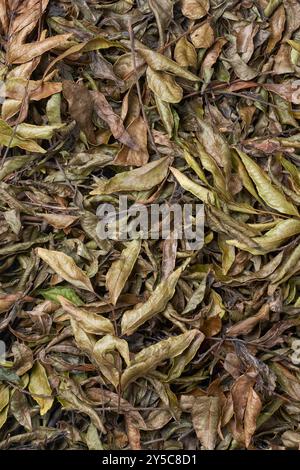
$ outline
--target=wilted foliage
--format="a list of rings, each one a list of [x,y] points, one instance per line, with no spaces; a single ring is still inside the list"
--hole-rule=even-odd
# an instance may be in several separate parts
[[[0,335],[7,352],[0,363],[0,449],[297,449],[300,445],[300,297],[300,216],[300,5],[299,0],[0,0],[1,157],[0,162],[1,225],[0,234]],[[126,194],[130,205],[205,203],[204,246],[191,252],[184,239],[102,240],[97,232],[97,208],[105,203],[118,207],[119,196]]]

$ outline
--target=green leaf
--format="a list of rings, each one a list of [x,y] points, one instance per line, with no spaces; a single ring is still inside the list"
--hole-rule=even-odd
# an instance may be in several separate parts
[[[84,303],[72,288],[65,287],[61,286],[57,286],[51,288],[39,290],[37,293],[43,296],[45,300],[50,300],[57,303],[60,303],[57,297],[58,295],[62,296],[71,302],[76,306],[80,306],[84,304]]]

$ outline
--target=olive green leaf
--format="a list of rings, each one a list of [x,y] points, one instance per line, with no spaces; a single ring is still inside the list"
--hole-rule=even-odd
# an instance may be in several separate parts
[[[246,168],[248,173],[255,185],[259,195],[264,201],[267,205],[276,210],[282,213],[292,215],[299,215],[298,211],[294,205],[286,199],[285,195],[277,188],[271,183],[270,179],[267,174],[263,171],[255,161],[243,152],[237,148],[236,149],[239,155]]]
[[[124,287],[132,271],[140,251],[141,245],[141,240],[133,240],[127,244],[126,248],[121,252],[120,258],[112,263],[106,275],[106,288],[108,289],[112,303],[116,305],[118,298]]]
[[[192,330],[177,336],[171,336],[170,338],[163,340],[148,347],[137,353],[131,361],[130,366],[126,368],[122,375],[121,382],[122,388],[125,389],[128,384],[139,377],[147,375],[150,371],[155,369],[158,365],[167,359],[175,358],[188,348],[195,337],[199,334],[199,330]]]
[[[184,268],[180,267],[160,283],[150,296],[148,300],[142,304],[138,305],[132,310],[128,310],[123,313],[121,324],[122,334],[127,335],[133,334],[135,330],[155,315],[163,311],[166,307],[168,302],[173,296],[175,292],[175,287]]]
[[[97,181],[97,187],[89,194],[96,195],[110,194],[115,192],[130,191],[143,191],[152,188],[162,182],[168,173],[169,163],[169,157],[165,157],[158,160],[148,163],[142,167],[129,171],[119,173],[107,181]]]

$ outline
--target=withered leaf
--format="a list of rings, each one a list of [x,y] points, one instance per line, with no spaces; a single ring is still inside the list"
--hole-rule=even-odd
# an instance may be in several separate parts
[[[110,194],[114,192],[129,191],[142,191],[148,189],[150,189],[163,181],[167,174],[169,166],[169,157],[164,157],[149,163],[140,168],[129,171],[119,173],[108,181],[104,181],[98,182],[97,187],[91,193],[92,195],[103,194]]]
[[[40,415],[43,416],[52,407],[54,400],[51,396],[52,394],[52,390],[50,386],[46,371],[42,364],[37,361],[30,373],[30,378],[28,388],[31,394],[33,399],[37,402],[40,407]]]
[[[178,85],[172,76],[166,73],[153,70],[150,66],[147,69],[147,82],[149,87],[159,98],[165,102],[170,103],[179,103],[183,96],[183,92],[182,88]]]
[[[108,319],[100,315],[88,311],[83,308],[76,307],[68,300],[62,296],[58,294],[57,299],[61,304],[65,312],[78,323],[81,328],[88,333],[91,333],[96,335],[109,334],[114,334],[114,328],[112,322]]]
[[[192,419],[194,428],[196,432],[198,438],[203,446],[207,450],[213,450],[216,446],[218,426],[220,418],[220,405],[219,398],[210,396],[204,397],[196,397],[192,410]]]
[[[182,272],[183,268],[179,268],[172,273],[169,277],[162,281],[152,293],[147,301],[141,305],[138,305],[132,310],[125,311],[122,317],[121,328],[122,326],[122,334],[131,335],[137,328],[157,314],[161,312],[165,309],[168,302],[174,295],[177,282]]]
[[[101,92],[97,91],[92,91],[91,94],[94,106],[94,110],[99,116],[102,119],[107,123],[114,137],[121,142],[130,148],[136,150],[140,149],[137,144],[134,140],[129,134],[125,128],[123,123],[120,117],[115,113],[105,97]]]
[[[112,303],[116,305],[119,296],[123,289],[134,266],[139,254],[141,246],[141,240],[134,240],[129,242],[120,255],[120,259],[113,262],[111,266],[106,275],[106,286],[109,292]]]
[[[149,347],[144,349],[137,354],[135,356],[131,361],[131,365],[122,373],[121,384],[124,389],[128,386],[128,384],[137,378],[145,375],[151,370],[155,369],[162,361],[173,358],[179,355],[187,348],[198,333],[198,330],[190,330],[190,331],[178,336],[163,340]]]
[[[300,83],[300,0],[138,0],[72,0],[4,0],[0,2],[0,352],[0,450],[125,450],[165,451],[299,449],[299,378],[300,168]]]
[[[199,19],[206,15],[208,12],[210,5],[210,4],[209,0],[182,0],[182,11],[183,15],[189,18],[194,20]]]
[[[51,267],[51,269],[65,280],[75,286],[79,288],[93,292],[93,288],[91,282],[85,273],[79,268],[71,257],[67,255],[62,252],[53,250],[49,250],[42,248],[37,248],[36,252],[39,257]]]
[[[212,46],[214,42],[214,33],[213,29],[210,24],[211,23],[204,23],[204,24],[195,30],[191,33],[191,40],[195,48],[208,48]]]

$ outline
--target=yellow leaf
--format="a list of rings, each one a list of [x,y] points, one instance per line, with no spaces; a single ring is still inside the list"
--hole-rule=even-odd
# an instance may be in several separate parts
[[[147,189],[150,189],[162,182],[168,173],[169,165],[169,157],[164,157],[149,163],[140,168],[129,171],[121,172],[110,179],[106,181],[105,180],[97,183],[97,188],[90,193],[91,195],[104,194],[110,194],[114,192],[129,191],[143,191]]]
[[[257,191],[259,195],[264,201],[267,205],[281,213],[292,215],[299,215],[298,211],[294,205],[286,199],[285,195],[276,187],[272,184],[269,177],[253,159],[237,148],[235,148],[245,166],[249,175],[253,181],[256,187]]]
[[[131,361],[131,365],[126,368],[122,375],[121,382],[122,389],[125,389],[128,384],[137,378],[142,376],[145,377],[148,372],[156,368],[159,364],[167,359],[171,359],[180,355],[189,347],[191,343],[199,334],[198,330],[194,329],[177,336],[172,336],[169,338],[158,342],[144,349],[135,355],[135,356]]]
[[[52,392],[45,369],[39,362],[36,362],[31,372],[30,376],[29,387],[28,387],[33,399],[39,404],[40,408],[40,415],[42,416],[47,413],[48,410],[52,407],[54,399],[50,397]],[[45,397],[39,396],[37,395],[45,395]]]
[[[213,192],[204,187],[199,184],[198,184],[191,180],[177,169],[172,167],[170,169],[173,174],[181,186],[186,190],[190,192],[198,198],[204,202],[208,203],[214,201],[215,198]]]

